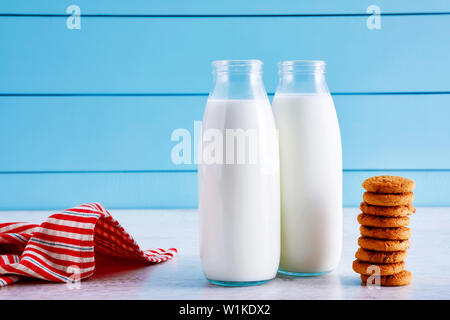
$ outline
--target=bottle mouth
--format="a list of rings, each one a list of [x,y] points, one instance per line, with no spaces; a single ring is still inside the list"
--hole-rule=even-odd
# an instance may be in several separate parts
[[[279,70],[279,74],[286,73],[325,73],[326,62],[321,60],[288,60],[286,61],[282,61],[278,63]]]
[[[263,63],[261,60],[217,60],[212,62],[213,72],[214,73],[262,73],[262,69]]]

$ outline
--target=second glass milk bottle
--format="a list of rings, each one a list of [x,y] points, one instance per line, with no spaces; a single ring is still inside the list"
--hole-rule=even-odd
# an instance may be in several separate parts
[[[200,243],[200,255],[204,273],[211,282],[221,285],[238,286],[259,284],[274,278],[278,269],[280,254],[280,212],[279,155],[275,124],[269,101],[262,82],[262,62],[258,60],[213,61],[214,88],[209,96],[204,114],[200,146],[198,175],[199,183]]]
[[[273,109],[279,133],[281,173],[281,248],[280,273],[297,276],[309,276],[328,272],[336,268],[340,260],[342,243],[342,154],[340,132],[334,104],[325,80],[325,61],[284,61],[279,63],[279,83],[273,102]]]

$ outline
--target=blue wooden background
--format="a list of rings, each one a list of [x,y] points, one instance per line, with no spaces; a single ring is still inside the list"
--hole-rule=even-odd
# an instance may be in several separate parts
[[[327,61],[328,83],[334,97],[342,133],[344,157],[344,205],[358,206],[362,193],[361,182],[367,177],[384,173],[409,177],[417,181],[416,205],[450,206],[450,1],[390,0],[375,2],[381,9],[381,30],[368,30],[366,9],[373,1],[352,0],[342,1],[234,1],[184,1],[54,0],[40,1],[2,0],[0,4],[0,209],[56,209],[91,201],[99,201],[109,208],[174,208],[197,207],[197,174],[195,165],[176,165],[171,162],[171,149],[176,143],[170,140],[173,129],[184,128],[193,131],[194,121],[201,120],[208,92],[212,84],[210,61],[218,59],[260,59],[264,61],[266,91],[274,93],[277,80],[276,61],[289,59],[322,59]],[[76,3],[81,9],[81,30],[68,30],[66,7]]]

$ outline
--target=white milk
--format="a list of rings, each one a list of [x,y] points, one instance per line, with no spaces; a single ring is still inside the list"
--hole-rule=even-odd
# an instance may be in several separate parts
[[[209,281],[246,282],[270,280],[275,277],[278,268],[280,255],[280,198],[278,145],[274,120],[268,99],[248,100],[218,100],[209,98],[203,120],[203,137],[205,138],[209,129],[216,129],[223,134],[223,155],[224,163],[229,152],[226,147],[226,129],[253,129],[256,134],[254,149],[245,148],[246,163],[235,164],[207,164],[203,161],[199,166],[199,201],[200,223],[200,254],[204,272]],[[249,150],[256,150],[257,161],[252,164],[249,163]],[[204,156],[209,144],[205,140],[202,144]],[[236,152],[240,148],[234,147]]]
[[[332,98],[329,94],[281,94],[277,93],[274,98],[273,109],[279,133],[281,176],[281,253],[280,270],[303,274],[319,273],[331,271],[338,265],[340,259],[342,243],[342,161],[341,140],[338,122]]]

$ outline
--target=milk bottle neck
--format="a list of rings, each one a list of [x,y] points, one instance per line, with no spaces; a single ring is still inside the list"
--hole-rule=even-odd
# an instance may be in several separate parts
[[[210,95],[210,98],[217,99],[267,99],[267,95],[262,80],[262,62],[258,60],[226,60],[222,61],[213,61],[214,87]]]
[[[279,63],[279,81],[277,91],[277,93],[292,94],[329,94],[329,90],[326,82],[325,73],[325,62],[321,61],[284,61]]]

